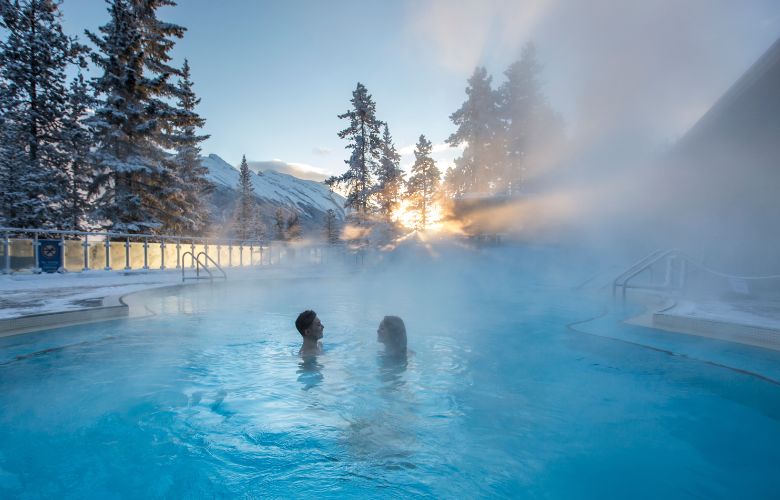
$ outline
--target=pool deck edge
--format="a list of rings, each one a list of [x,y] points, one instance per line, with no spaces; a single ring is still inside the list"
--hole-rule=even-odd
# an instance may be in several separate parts
[[[624,320],[625,323],[676,333],[742,344],[776,351],[780,351],[780,330],[736,321],[728,321],[714,318],[690,316],[682,314],[675,314],[673,310],[677,304],[676,300],[661,300],[651,295],[644,298],[644,312]]]
[[[129,316],[129,307],[120,301],[116,304],[57,312],[53,312],[28,315],[0,319],[0,337],[6,337],[59,327],[75,325],[121,318]]]
[[[129,296],[147,293],[166,288],[173,288],[187,286],[179,283],[160,286],[152,286],[148,288],[104,297],[100,306],[19,316],[8,318],[0,318],[0,338],[36,332],[49,329],[92,323],[130,317],[143,317],[151,315],[136,302],[128,299]]]

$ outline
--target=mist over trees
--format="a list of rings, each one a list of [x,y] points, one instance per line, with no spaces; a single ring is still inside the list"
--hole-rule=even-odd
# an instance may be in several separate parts
[[[467,101],[449,117],[458,129],[445,140],[451,146],[465,146],[462,155],[455,160],[455,167],[448,169],[445,175],[445,192],[453,198],[469,193],[517,195],[522,192],[527,186],[541,160],[540,155],[552,145],[560,145],[563,140],[563,122],[544,97],[541,75],[542,67],[533,44],[529,43],[523,48],[520,59],[511,64],[504,73],[506,80],[495,90],[492,85],[492,78],[483,67],[477,67],[467,83]]]
[[[400,204],[403,193],[404,173],[400,166],[401,155],[397,151],[392,139],[388,126],[385,122],[381,143],[381,151],[377,174],[377,185],[376,190],[377,194],[378,212],[386,221],[390,221],[393,213],[397,209]]]
[[[441,174],[431,156],[432,144],[424,135],[420,135],[414,151],[415,161],[411,169],[411,173],[406,185],[406,195],[409,201],[410,208],[416,213],[419,227],[425,228],[430,219],[430,215],[435,199],[438,195],[439,185]]]
[[[503,71],[504,81],[496,88],[485,67],[477,67],[466,83],[466,101],[449,116],[456,129],[445,141],[449,146],[463,148],[462,154],[442,176],[433,156],[433,143],[422,134],[414,150],[415,160],[407,181],[400,165],[401,157],[394,145],[388,124],[377,118],[377,104],[362,83],[358,83],[351,100],[351,109],[338,117],[349,120],[349,126],[337,135],[349,141],[346,147],[350,151],[345,174],[329,178],[327,184],[344,188],[348,194],[345,207],[352,210],[352,221],[359,225],[386,224],[399,226],[399,209],[411,214],[414,228],[425,229],[431,222],[431,215],[436,205],[468,196],[521,196],[532,192],[534,180],[541,174],[545,151],[563,144],[563,121],[547,101],[543,91],[542,68],[534,45],[529,43],[523,48],[520,58]]]

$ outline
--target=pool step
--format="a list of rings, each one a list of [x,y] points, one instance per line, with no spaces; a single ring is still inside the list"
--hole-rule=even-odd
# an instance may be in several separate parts
[[[780,351],[780,314],[776,317],[758,316],[752,316],[744,311],[740,311],[731,318],[726,314],[717,314],[717,310],[710,312],[678,304],[674,304],[652,314],[652,323],[653,327],[665,330],[735,342]],[[729,303],[723,307],[727,308],[734,305]],[[777,310],[780,313],[780,305]]]

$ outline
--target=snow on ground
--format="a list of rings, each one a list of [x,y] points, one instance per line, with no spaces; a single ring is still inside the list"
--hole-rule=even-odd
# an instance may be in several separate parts
[[[323,212],[333,209],[339,219],[344,219],[344,198],[337,194],[330,191],[329,187],[322,183],[308,180],[302,180],[290,175],[271,170],[267,170],[261,174],[251,173],[252,182],[255,194],[263,199],[283,204],[292,208],[304,206],[312,206]],[[207,178],[215,183],[234,189],[238,186],[239,176],[239,171],[215,154],[201,158],[201,164],[209,170]]]
[[[98,271],[58,274],[24,274],[0,275],[0,319],[13,318],[44,313],[69,311],[102,306],[104,298],[120,296],[135,292],[167,286],[182,285],[181,270],[151,270],[131,272]],[[244,280],[273,279],[328,274],[328,270],[322,266],[316,267],[307,266],[296,268],[274,267],[250,268],[231,268],[225,269],[229,281]],[[186,284],[191,285],[199,282],[188,280]],[[187,276],[193,276],[193,271],[187,270]]]
[[[734,300],[730,301],[722,300],[679,300],[675,306],[665,313],[672,315],[755,327],[780,330],[780,302],[772,300]]]
[[[177,284],[181,282],[181,273],[169,271],[158,271],[126,275],[120,272],[95,271],[95,272],[56,274],[5,275],[0,277],[0,318],[9,318],[42,313],[67,311],[101,306],[104,298],[162,286]]]

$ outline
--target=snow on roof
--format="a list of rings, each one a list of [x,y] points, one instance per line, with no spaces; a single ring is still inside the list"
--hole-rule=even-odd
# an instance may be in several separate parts
[[[323,212],[333,208],[339,218],[343,218],[345,198],[330,191],[329,187],[323,183],[314,181],[300,179],[290,175],[269,170],[258,174],[251,173],[254,194],[259,198],[298,209],[309,206]],[[226,162],[217,155],[212,154],[201,158],[201,164],[209,170],[206,177],[214,183],[236,190],[239,180],[239,170]]]

